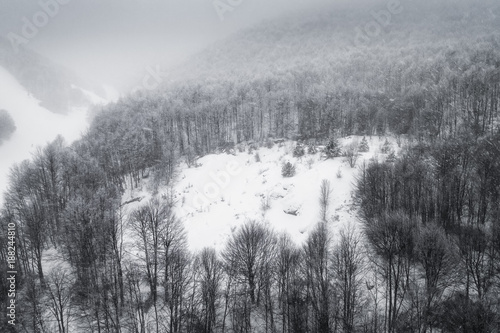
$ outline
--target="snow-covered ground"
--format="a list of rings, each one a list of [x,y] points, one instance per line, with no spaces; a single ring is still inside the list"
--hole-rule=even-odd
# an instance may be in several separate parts
[[[240,225],[249,220],[265,221],[276,231],[287,231],[299,245],[307,238],[308,233],[320,220],[320,188],[323,180],[328,180],[331,185],[331,194],[329,208],[327,214],[333,237],[346,225],[359,223],[353,205],[352,197],[354,189],[355,178],[362,164],[372,158],[383,159],[385,155],[379,152],[386,138],[369,137],[370,152],[360,154],[356,167],[352,169],[343,157],[327,160],[321,157],[321,153],[307,154],[300,158],[293,158],[294,142],[289,142],[269,148],[262,147],[250,154],[247,147],[245,152],[237,152],[233,155],[223,153],[204,156],[197,161],[199,165],[189,168],[183,163],[173,189],[173,195],[176,202],[175,215],[182,220],[187,232],[189,248],[196,252],[204,247],[214,247],[220,251],[233,231]],[[145,202],[150,196],[146,190],[136,190],[125,194],[123,202],[142,196],[141,203],[136,202],[126,207],[130,210]],[[281,174],[282,163],[288,161],[296,165],[296,176],[284,179]],[[355,140],[361,141],[360,136],[341,139],[343,145]],[[255,153],[259,154],[260,162],[256,161]],[[267,202],[269,207],[266,211],[262,208]],[[397,150],[397,145],[391,140],[393,147]]]
[[[0,67],[0,109],[4,109],[8,111],[14,120],[17,128],[11,138],[0,146],[0,204],[3,200],[3,194],[6,189],[9,170],[12,165],[30,157],[37,147],[42,146],[55,139],[58,134],[62,135],[68,143],[78,139],[88,125],[86,108],[75,108],[67,115],[55,114],[40,106],[38,100],[29,94],[23,86],[19,84],[15,78],[4,68]],[[94,102],[102,103],[104,100],[95,100]]]
[[[360,225],[353,202],[354,183],[361,167],[371,159],[382,160],[388,156],[379,152],[386,138],[368,137],[370,152],[360,154],[356,168],[351,168],[343,156],[325,161],[321,153],[307,154],[300,158],[293,158],[293,149],[297,143],[291,141],[269,148],[261,147],[249,154],[247,145],[244,152],[213,154],[198,159],[195,166],[189,167],[183,162],[179,166],[178,175],[171,188],[160,188],[159,195],[173,195],[175,202],[175,214],[182,222],[186,230],[189,248],[193,254],[206,247],[213,247],[219,251],[223,250],[228,238],[240,225],[249,220],[265,221],[273,230],[287,232],[297,244],[301,244],[307,237],[312,228],[320,221],[320,188],[323,180],[328,180],[331,185],[331,194],[328,213],[328,226],[335,245],[340,230],[350,225],[356,231],[360,231]],[[132,230],[128,217],[130,213],[148,201],[152,196],[150,188],[151,177],[143,180],[138,188],[129,188],[122,197],[123,209],[123,248],[124,262],[136,261],[143,256],[137,246],[140,241]],[[44,251],[43,265],[45,273],[72,271],[56,249],[51,248]],[[281,175],[282,163],[289,161],[296,165],[296,175],[286,179]],[[345,145],[355,140],[360,142],[359,136],[341,139],[341,144]],[[398,150],[394,140],[389,139],[394,150]],[[258,153],[260,161],[255,157]],[[269,208],[263,209],[266,204]]]

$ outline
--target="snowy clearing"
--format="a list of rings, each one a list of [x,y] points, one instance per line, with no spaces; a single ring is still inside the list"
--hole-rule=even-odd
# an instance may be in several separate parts
[[[372,137],[367,138],[370,146],[370,152],[360,154],[355,168],[351,168],[343,156],[326,160],[318,153],[305,155],[299,158],[292,157],[296,143],[291,141],[269,148],[261,147],[249,154],[247,146],[244,152],[213,154],[205,156],[197,160],[196,166],[189,168],[184,162],[181,166],[178,177],[174,184],[172,194],[176,203],[175,215],[182,220],[187,233],[190,250],[195,252],[207,247],[213,247],[221,251],[229,236],[244,222],[252,220],[264,221],[276,231],[287,231],[299,245],[307,238],[308,233],[320,220],[320,189],[323,179],[331,182],[331,195],[327,216],[333,237],[338,236],[338,231],[351,223],[356,227],[359,223],[353,203],[353,195],[355,179],[360,167],[372,158],[382,159],[385,155],[379,151],[387,138]],[[151,194],[146,190],[147,186],[145,182],[141,188],[125,192],[122,203],[141,197],[141,202],[135,202],[126,206],[128,213],[149,199]],[[296,165],[296,175],[287,179],[281,175],[282,164],[288,161]],[[348,137],[339,141],[344,146],[353,141],[361,141],[362,137]],[[398,149],[395,141],[390,139],[393,148]],[[164,188],[160,192],[166,195],[169,189]],[[133,239],[127,237],[126,243],[133,243]],[[257,152],[260,158],[260,162],[255,161]]]

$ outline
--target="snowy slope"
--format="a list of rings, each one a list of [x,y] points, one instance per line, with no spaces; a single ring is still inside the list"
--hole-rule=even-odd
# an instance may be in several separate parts
[[[197,161],[197,165],[190,168],[182,162],[179,168],[178,176],[172,187],[160,189],[160,195],[173,194],[176,201],[175,215],[182,220],[187,233],[189,248],[193,254],[206,247],[213,247],[219,251],[223,250],[227,240],[236,229],[247,220],[266,221],[274,231],[286,231],[297,244],[301,244],[307,237],[310,231],[320,219],[320,209],[319,200],[321,183],[324,178],[331,182],[332,193],[330,202],[328,224],[334,243],[339,231],[349,225],[359,232],[360,226],[353,204],[352,195],[356,175],[359,173],[359,168],[351,168],[342,156],[331,160],[324,160],[319,153],[298,158],[291,157],[295,142],[287,142],[269,149],[261,147],[249,154],[247,145],[245,152],[237,152],[233,155],[229,154],[215,154],[204,156]],[[121,244],[124,262],[131,262],[144,259],[138,246],[140,240],[134,233],[127,217],[131,212],[147,202],[151,198],[150,179],[144,179],[138,188],[129,188],[122,198],[124,217]],[[51,248],[44,251],[43,265],[46,275],[55,270],[63,271],[71,269],[56,249]],[[368,139],[371,152],[361,154],[358,163],[358,167],[373,158],[383,160],[387,155],[381,153],[380,149],[386,139],[373,137]],[[296,165],[297,172],[295,176],[290,178],[282,178],[281,167],[283,161],[290,161]],[[267,211],[262,210],[262,200],[268,198],[270,207]],[[352,137],[341,140],[344,145],[360,138]],[[397,145],[390,139],[393,149],[398,150]],[[260,157],[260,162],[255,159],[256,151]],[[72,331],[79,330],[73,326]],[[297,213],[291,216],[292,211]]]
[[[8,71],[0,66],[0,109],[4,109],[8,111],[14,120],[17,128],[11,138],[0,146],[0,203],[2,202],[3,194],[6,189],[8,172],[12,164],[19,162],[30,157],[38,146],[42,146],[55,139],[58,134],[62,135],[68,143],[80,137],[81,133],[87,128],[86,108],[76,108],[71,111],[69,115],[61,115],[53,113],[40,106],[38,101],[27,92]]]
[[[87,99],[93,104],[105,104],[108,102],[107,99],[104,98],[91,91],[85,89],[80,87],[73,84],[71,84],[71,88],[73,89],[80,90]]]
[[[334,238],[338,235],[338,231],[348,224],[358,224],[352,201],[355,178],[359,171],[358,167],[371,158],[383,159],[386,155],[379,153],[385,138],[369,137],[370,152],[361,154],[356,167],[352,169],[342,156],[331,160],[324,160],[319,153],[312,155],[307,154],[301,158],[293,158],[292,153],[295,143],[288,142],[270,149],[261,147],[257,151],[261,161],[257,163],[254,152],[250,155],[247,148],[245,152],[238,152],[234,155],[226,154],[216,154],[204,156],[198,160],[198,166],[189,168],[185,165],[181,166],[179,177],[174,186],[173,193],[176,203],[175,213],[183,222],[187,232],[190,250],[197,251],[208,246],[221,250],[226,240],[238,226],[249,220],[265,221],[276,231],[287,231],[298,244],[303,243],[309,232],[320,220],[320,206],[319,202],[321,182],[324,178],[330,181],[332,190],[328,214],[329,223]],[[137,190],[124,196],[124,203],[132,198],[143,197],[140,203],[135,203],[127,207],[129,211],[146,201],[150,196],[146,190],[142,191]],[[296,176],[284,179],[281,174],[281,166],[286,160],[296,165]],[[345,144],[362,138],[350,137],[340,141]],[[262,210],[262,202],[268,200],[270,208],[266,211]],[[397,150],[397,145],[391,140],[393,147]]]

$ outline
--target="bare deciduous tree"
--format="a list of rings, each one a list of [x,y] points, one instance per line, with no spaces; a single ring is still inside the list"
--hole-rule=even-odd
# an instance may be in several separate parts
[[[431,323],[429,321],[429,315],[435,302],[438,301],[445,289],[452,284],[447,278],[452,272],[457,263],[453,254],[452,246],[442,228],[436,225],[430,225],[423,228],[418,238],[417,251],[417,257],[424,270],[425,276],[425,288],[426,294],[424,316],[424,328],[428,327]]]
[[[278,291],[278,297],[281,319],[281,327],[283,333],[287,332],[294,331],[294,313],[299,313],[294,311],[303,307],[298,296],[294,291],[294,284],[299,279],[301,254],[300,250],[293,242],[288,234],[281,234],[278,240],[278,251],[276,263],[276,267],[278,283],[277,285]]]
[[[334,250],[332,261],[333,261],[333,273],[336,280],[339,291],[341,311],[341,319],[343,331],[348,333],[355,332],[355,318],[359,310],[361,295],[362,277],[365,272],[365,259],[364,259],[360,235],[356,233],[351,224],[347,228],[340,231],[340,239]]]
[[[151,298],[155,311],[156,318],[158,318],[157,306],[158,294],[158,289],[160,278],[160,271],[163,266],[165,269],[165,278],[168,282],[170,265],[171,264],[170,257],[177,245],[176,240],[183,237],[182,228],[172,212],[173,203],[169,198],[161,200],[157,198],[153,198],[145,205],[134,211],[131,215],[131,225],[139,239],[137,246],[143,254],[143,260],[145,267],[146,277],[150,288]],[[165,291],[167,300],[168,296],[166,287]],[[157,322],[156,328],[159,332],[159,326]]]
[[[331,248],[330,250],[331,240],[325,222],[320,222],[310,234],[304,246],[304,264],[307,292],[312,310],[312,331],[319,332],[330,332],[332,322],[330,318],[330,313],[334,310],[331,305],[332,290],[331,285],[331,272],[330,268],[331,258]]]
[[[233,271],[228,273],[236,278],[245,292],[249,302],[242,300],[241,306],[246,318],[244,321],[246,329],[250,329],[250,318],[252,311],[252,306],[258,306],[265,290],[268,279],[266,279],[269,267],[269,263],[273,261],[276,249],[276,242],[275,237],[272,231],[262,224],[255,221],[250,221],[242,226],[229,240],[223,253],[223,258],[227,267]]]
[[[170,216],[169,207],[161,203],[159,199],[153,198],[145,205],[139,208],[131,214],[131,220],[132,226],[136,234],[139,238],[138,246],[144,256],[145,269],[151,293],[152,298],[156,303],[159,274],[161,239],[165,226],[165,219]]]
[[[344,153],[346,161],[348,162],[351,168],[355,167],[359,156],[359,152],[358,148],[359,144],[358,141],[353,141],[353,142],[347,145],[344,149]]]
[[[73,315],[71,304],[71,300],[73,295],[72,287],[71,283],[72,277],[64,268],[56,267],[48,275],[46,283],[46,289],[49,299],[48,308],[56,320],[59,333],[64,333],[69,332],[69,324],[72,319]]]
[[[385,329],[389,332],[397,332],[398,317],[402,309],[402,305],[408,291],[410,272],[415,256],[415,248],[417,237],[418,225],[416,221],[405,214],[401,212],[393,212],[369,221],[365,222],[365,230],[367,237],[380,260],[379,264],[384,278],[386,282],[386,300]]]
[[[201,291],[202,311],[202,319],[204,332],[211,333],[216,330],[217,320],[217,310],[219,307],[219,296],[221,287],[223,271],[222,263],[217,256],[217,254],[214,249],[208,248],[204,248],[198,258],[197,262],[199,266],[200,274]]]
[[[142,292],[143,284],[143,279],[141,270],[136,264],[132,263],[127,267],[125,277],[126,287],[126,291],[125,295],[126,299],[125,308],[128,319],[126,322],[126,326],[131,332],[146,333],[147,319],[146,299]]]
[[[329,209],[331,193],[332,192],[331,188],[331,184],[329,180],[324,179],[321,184],[320,193],[320,198],[319,200],[321,212],[321,220],[326,223]]]

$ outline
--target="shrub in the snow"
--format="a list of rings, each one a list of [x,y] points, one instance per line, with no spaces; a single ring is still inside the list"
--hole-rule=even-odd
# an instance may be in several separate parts
[[[260,156],[258,152],[256,152],[255,156],[255,160],[257,163],[261,162],[261,160]]]
[[[239,150],[237,151],[241,153],[245,152],[245,146],[242,144],[238,144],[236,147],[236,149]]]
[[[312,165],[313,166],[315,161],[314,160],[313,158],[309,158],[306,162],[309,169],[312,169]]]
[[[305,150],[302,144],[297,144],[293,152],[293,156],[296,157],[301,157],[305,155]]]
[[[270,149],[274,147],[274,142],[270,139],[268,139],[265,144],[266,148]]]
[[[359,145],[358,149],[360,153],[370,152],[369,151],[369,145],[367,141],[366,137],[363,137],[363,138]]]
[[[337,178],[340,179],[342,178],[342,173],[341,168],[339,168],[336,174]]]
[[[330,139],[327,145],[324,150],[325,157],[328,159],[333,158],[340,156],[342,152],[341,149],[338,139],[333,138],[331,139]]]
[[[358,146],[357,142],[352,142],[344,148],[344,153],[346,161],[348,162],[352,169],[353,168],[354,168],[356,164],[359,155],[358,152]]]
[[[384,154],[390,154],[392,150],[392,146],[388,140],[389,139],[386,139],[381,149],[381,152]]]
[[[252,143],[249,146],[248,150],[248,154],[251,154],[249,155],[253,154],[254,151],[258,150],[258,148],[256,144]]]
[[[218,151],[222,153],[230,154],[231,150],[234,150],[235,148],[235,144],[232,142],[221,142],[218,148]]]
[[[282,166],[282,171],[281,173],[283,177],[292,177],[295,175],[296,169],[295,171],[295,167],[292,163],[288,162],[285,162]]]
[[[270,209],[271,207],[271,201],[269,196],[265,196],[261,198],[261,209],[263,213],[264,213]]]
[[[315,145],[314,144],[310,144],[308,147],[308,154],[316,154],[318,151]]]
[[[396,161],[396,156],[394,151],[391,151],[386,159],[386,162],[392,163]]]

